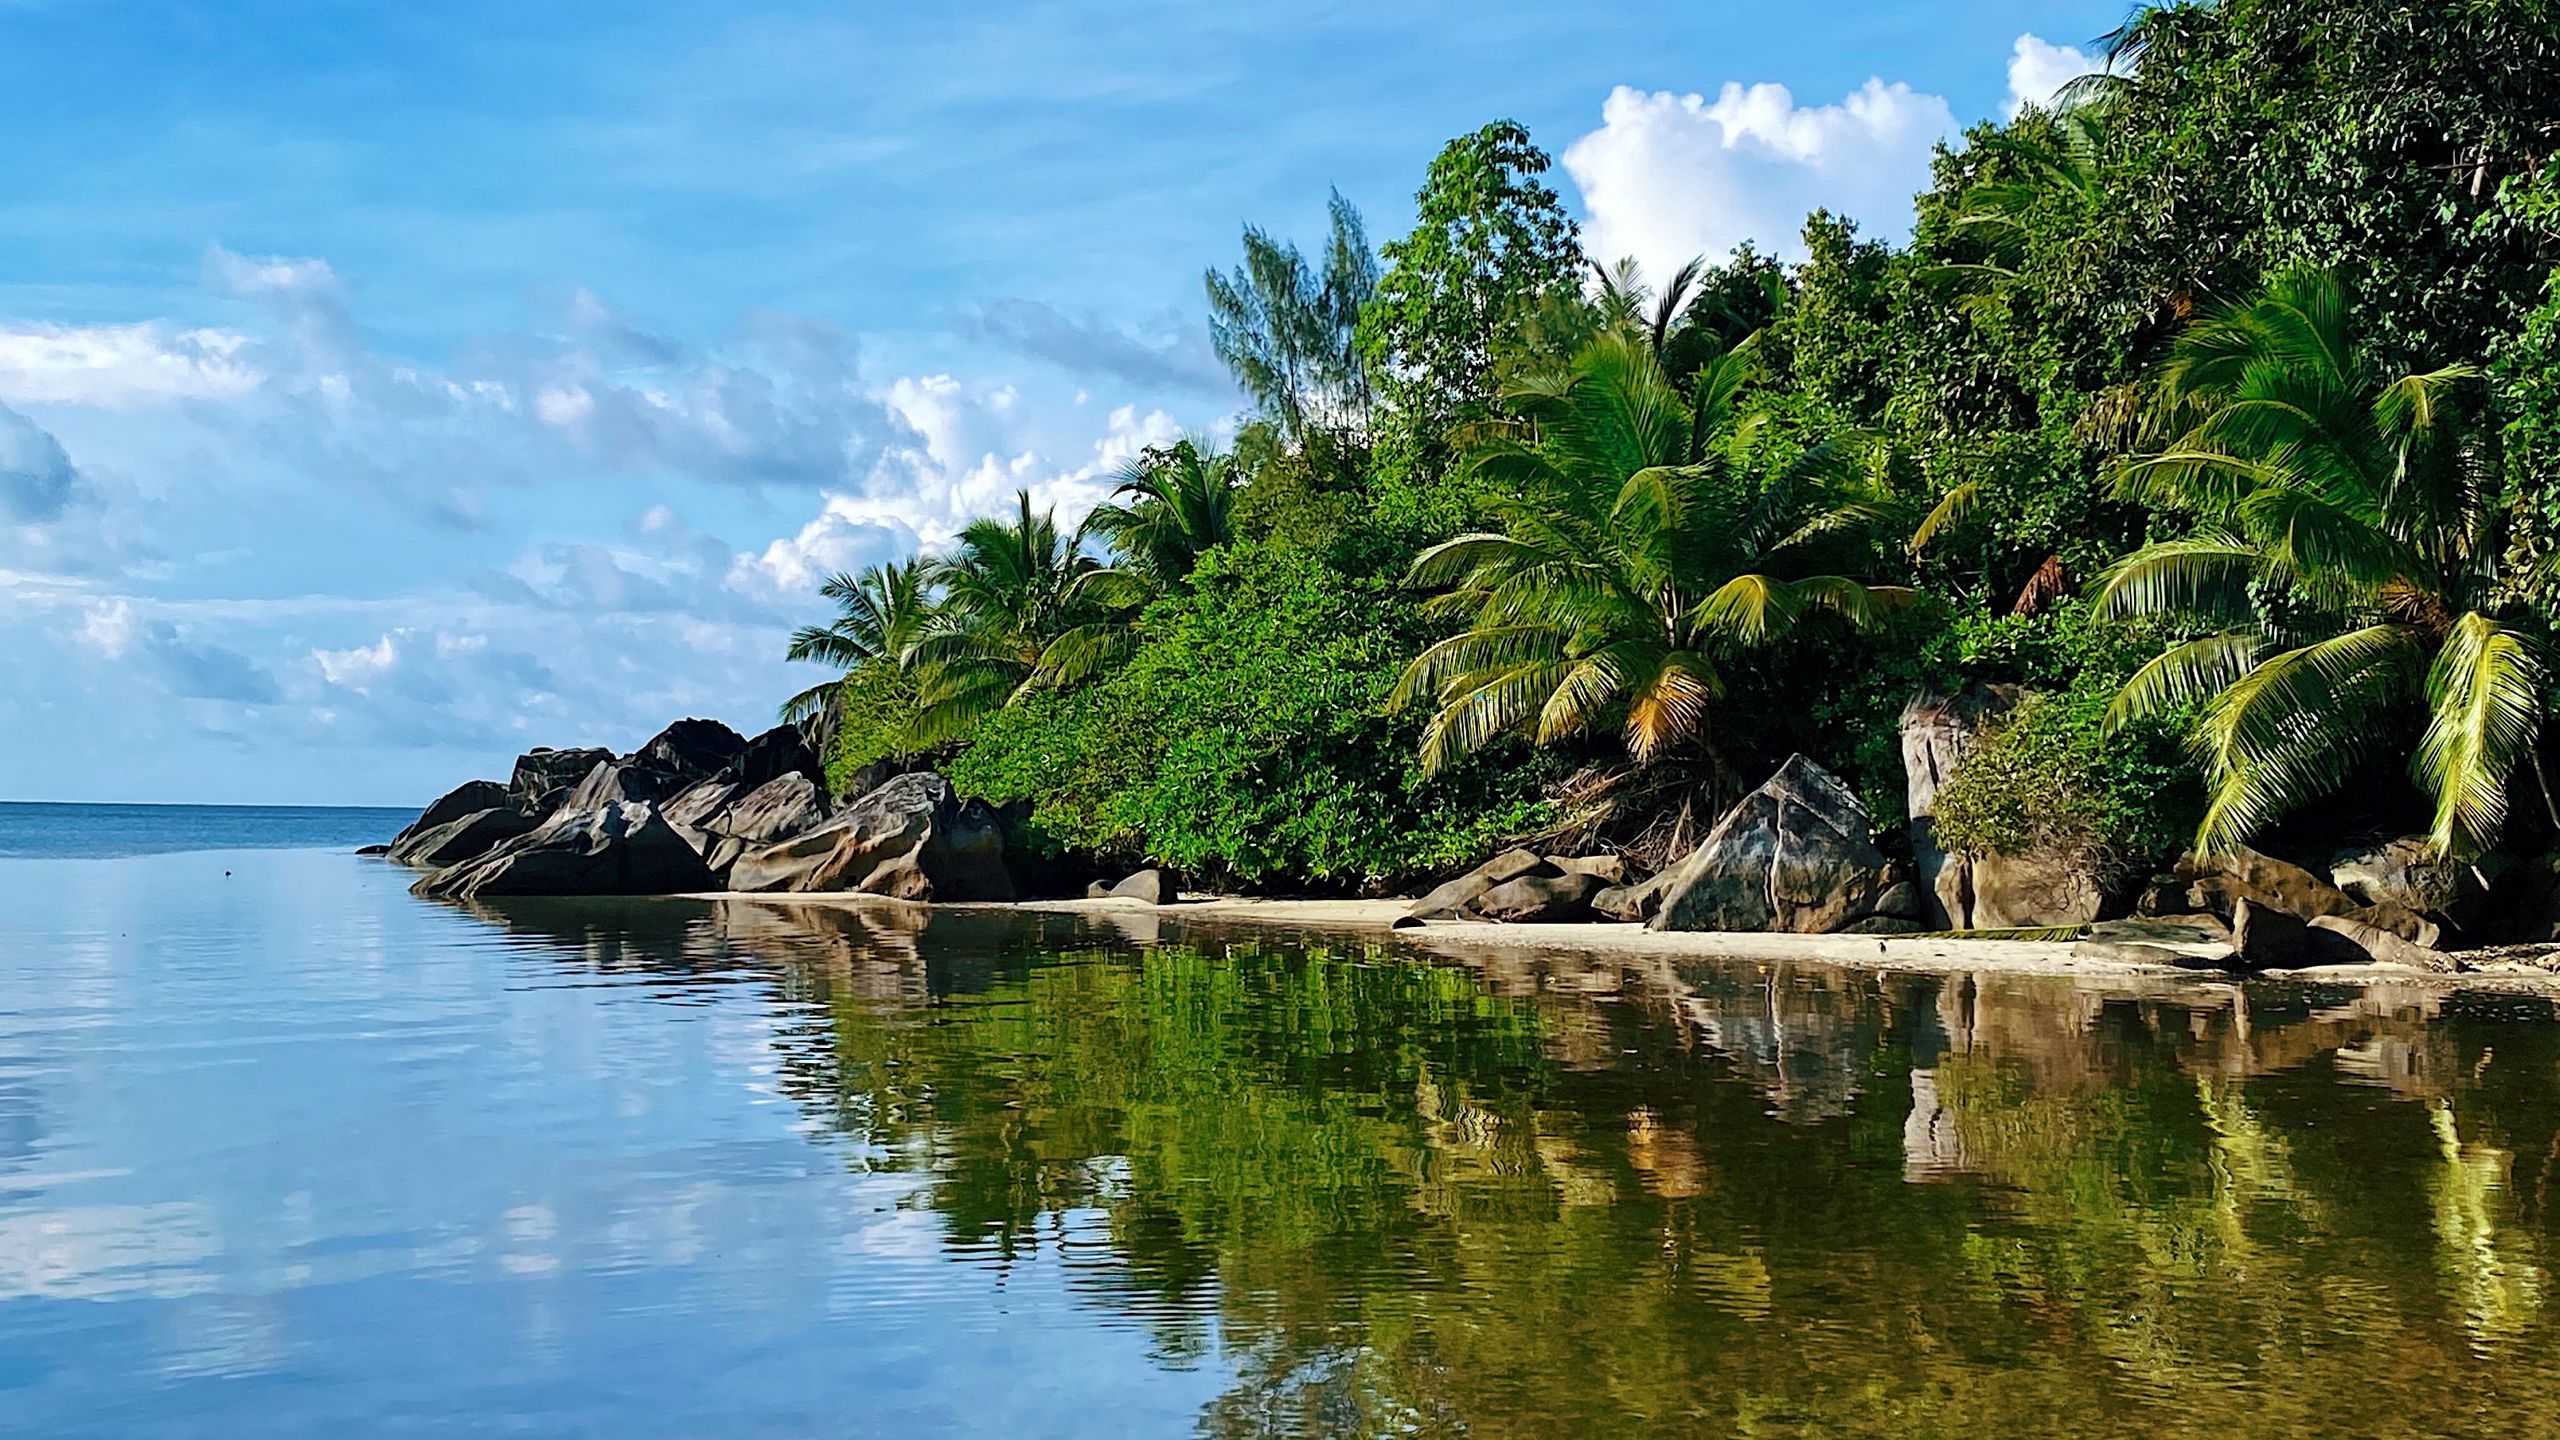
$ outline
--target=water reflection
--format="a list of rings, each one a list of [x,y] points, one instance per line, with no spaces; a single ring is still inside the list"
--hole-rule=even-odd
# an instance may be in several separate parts
[[[673,997],[753,976],[780,987],[798,1019],[776,1031],[778,1084],[860,1167],[915,1176],[908,1242],[974,1267],[1057,1261],[1101,1320],[1148,1326],[1160,1364],[1220,1355],[1238,1379],[1200,1418],[1209,1435],[2541,1433],[2560,1399],[2548,1306],[2560,1027],[2543,1001],[2438,992],[2180,984],[2105,991],[2054,979],[1532,957],[1455,966],[1365,943],[1305,943],[1173,922],[1139,936],[1094,919],[742,903],[492,908],[483,916],[573,971],[643,973]]]

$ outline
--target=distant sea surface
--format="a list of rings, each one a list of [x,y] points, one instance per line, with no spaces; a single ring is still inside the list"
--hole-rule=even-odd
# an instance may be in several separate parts
[[[375,807],[328,807],[0,802],[0,859],[97,859],[229,849],[347,848],[386,841],[417,815],[415,810]]]

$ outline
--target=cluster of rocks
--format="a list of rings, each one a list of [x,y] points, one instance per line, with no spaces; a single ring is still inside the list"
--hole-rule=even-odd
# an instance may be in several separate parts
[[[1926,929],[1920,888],[1873,844],[1870,814],[1850,789],[1815,762],[1796,754],[1764,785],[1726,812],[1687,858],[1646,879],[1629,874],[1624,856],[1566,857],[1513,849],[1437,888],[1407,909],[1405,924],[1459,918],[1522,924],[1598,920],[1641,921],[1658,930],[1907,933]]]
[[[2460,968],[2448,947],[2485,940],[2560,941],[2560,857],[2524,865],[2446,861],[2414,835],[2338,854],[2324,874],[2254,850],[2182,858],[2173,872],[2132,890],[2071,857],[1949,854],[1935,843],[1934,798],[1982,721],[2015,698],[1993,687],[1914,705],[1905,715],[1903,739],[1914,864],[1906,868],[1876,847],[1871,815],[1849,786],[1800,753],[1724,815],[1691,854],[1647,879],[1628,874],[1623,856],[1578,857],[1509,850],[1414,901],[1399,925],[1458,919],[1512,923],[1640,920],[1656,930],[1890,934],[2037,930],[2068,933],[2088,955],[2252,970],[2377,962],[2431,969]]]
[[[383,850],[390,860],[425,871],[412,890],[435,898],[536,895],[648,895],[724,890],[863,893],[919,900],[1009,900],[1016,896],[998,816],[983,802],[961,798],[938,773],[916,772],[883,777],[840,805],[829,805],[820,761],[796,727],[779,727],[749,740],[714,720],[681,720],[626,756],[599,749],[537,749],[519,758],[507,784],[476,779],[439,798]]]

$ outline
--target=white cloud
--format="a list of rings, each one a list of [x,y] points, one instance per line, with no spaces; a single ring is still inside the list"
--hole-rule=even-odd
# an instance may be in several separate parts
[[[1603,105],[1602,126],[1567,147],[1562,162],[1583,193],[1586,249],[1606,262],[1631,255],[1656,279],[1697,255],[1720,258],[1746,238],[1766,252],[1800,256],[1803,218],[1816,207],[1847,214],[1877,233],[1898,233],[1908,222],[1913,195],[1927,184],[1932,147],[1957,129],[1946,99],[1872,78],[1837,104],[1800,105],[1784,85],[1727,83],[1716,98],[1617,87]]]
[[[393,633],[384,633],[374,644],[341,650],[314,649],[310,654],[326,680],[331,684],[362,690],[374,680],[388,673],[399,662],[400,652]]]
[[[889,446],[861,488],[828,493],[818,514],[795,534],[771,541],[760,554],[739,557],[731,575],[733,587],[749,592],[809,592],[829,574],[856,569],[945,544],[973,517],[1007,512],[1017,491],[1029,490],[1036,506],[1054,508],[1062,525],[1072,526],[1109,494],[1121,469],[1149,447],[1170,444],[1185,432],[1165,410],[1122,406],[1111,411],[1083,454],[1058,462],[1025,439],[1019,394],[1007,385],[974,391],[949,375],[903,378],[887,388],[890,407],[911,433],[907,441]]]
[[[2049,107],[2056,93],[2072,79],[2106,70],[2105,63],[2075,47],[2053,44],[2031,33],[2017,37],[2007,69],[2009,92],[2006,114],[2013,118],[2029,105]]]
[[[137,632],[136,620],[131,602],[120,598],[90,604],[85,609],[76,637],[82,645],[108,660],[120,659],[131,651]]]
[[[247,337],[235,332],[208,329],[174,330],[155,322],[82,326],[28,325],[0,326],[0,400],[23,405],[62,404],[117,408],[236,396],[255,388],[262,377],[239,357]]]

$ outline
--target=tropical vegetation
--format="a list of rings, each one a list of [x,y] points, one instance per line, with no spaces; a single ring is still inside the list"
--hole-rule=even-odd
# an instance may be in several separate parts
[[[837,619],[796,636],[792,653],[833,670],[791,707],[830,720],[839,775],[879,762],[939,764],[971,791],[1025,809],[1038,844],[1109,860],[1157,859],[1240,884],[1353,889],[1398,883],[1524,837],[1636,843],[1672,808],[1712,807],[1801,750],[1855,783],[1891,844],[1902,804],[1896,721],[1912,694],[1988,682],[2030,697],[1953,789],[1955,830],[1981,845],[2086,846],[2142,870],[2187,845],[2273,844],[2288,834],[2423,833],[2448,854],[2549,848],[2560,832],[2548,781],[2560,460],[2560,35],[2539,0],[2230,0],[2144,9],[2105,45],[2109,71],[1947,143],[1898,243],[1816,212],[1784,260],[1749,247],[1650,278],[1614,256],[1586,256],[1533,137],[1506,121],[1452,141],[1425,173],[1412,231],[1372,250],[1356,210],[1337,194],[1315,252],[1249,226],[1241,264],[1206,275],[1210,340],[1251,406],[1230,432],[1152,450],[1075,526],[1024,496],[915,565],[830,582]]]

